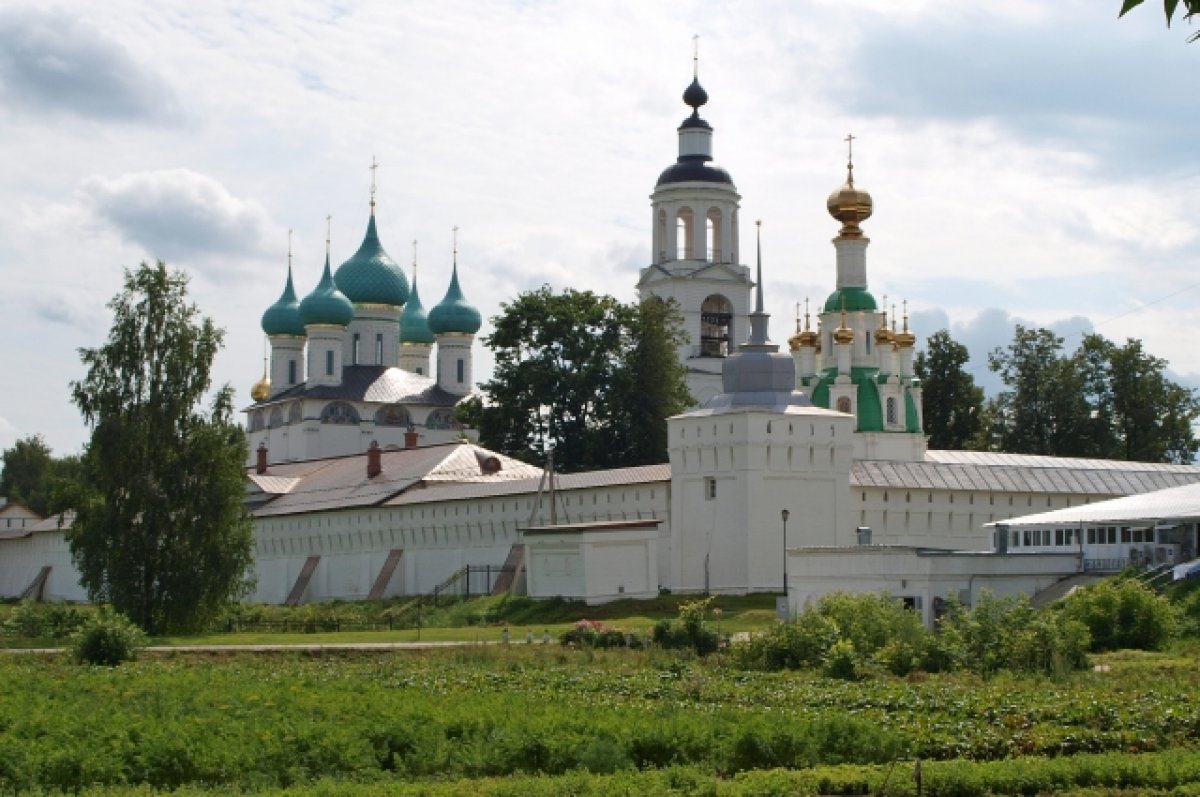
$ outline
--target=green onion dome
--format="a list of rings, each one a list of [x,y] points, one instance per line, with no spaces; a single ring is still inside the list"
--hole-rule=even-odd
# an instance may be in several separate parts
[[[452,280],[445,296],[441,302],[428,312],[428,326],[435,335],[450,333],[465,334],[475,334],[481,327],[481,316],[478,310],[467,302],[460,288],[457,273],[457,265],[455,264],[452,273]]]
[[[833,291],[825,302],[824,312],[837,312],[843,310],[848,312],[861,311],[874,311],[878,309],[875,299],[865,287],[846,287]]]
[[[320,325],[347,326],[353,318],[353,306],[349,299],[338,288],[331,274],[329,257],[327,252],[323,275],[317,287],[299,303],[299,317],[305,325]]]
[[[436,341],[431,330],[427,313],[421,304],[415,275],[411,292],[400,317],[399,328],[399,339],[402,344],[431,344]]]
[[[261,322],[262,330],[269,336],[282,335],[305,336],[305,329],[299,313],[299,302],[294,291],[292,273],[289,265],[285,289],[279,299],[264,312]]]
[[[377,232],[373,206],[365,237],[358,251],[338,268],[335,275],[337,286],[351,302],[358,304],[379,304],[399,307],[405,304],[409,294],[409,287],[403,271],[390,257],[382,247]]]

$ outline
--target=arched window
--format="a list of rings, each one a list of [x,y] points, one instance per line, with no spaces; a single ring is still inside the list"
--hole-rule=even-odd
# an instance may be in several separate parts
[[[886,401],[886,422],[890,425],[894,425],[898,423],[897,416],[897,403],[895,397],[888,397]]]
[[[251,414],[250,425],[251,431],[259,431],[264,429],[264,415],[262,410],[256,410]]]
[[[303,419],[303,415],[302,402],[297,401],[292,404],[289,410],[288,424],[300,423]]]
[[[277,406],[271,410],[268,424],[270,428],[274,429],[283,426],[283,412],[281,407]]]
[[[694,247],[695,239],[694,235],[695,221],[693,211],[689,208],[685,207],[680,209],[677,216],[676,233],[676,241],[677,259],[693,259],[695,255]]]
[[[438,409],[431,412],[428,416],[425,424],[427,429],[446,430],[461,428],[454,418],[453,411],[449,409]]]
[[[412,425],[410,413],[405,407],[399,404],[390,404],[382,407],[375,413],[375,424],[378,426],[393,426],[408,427]]]
[[[852,406],[851,399],[845,395],[837,399],[836,406],[837,411],[850,414],[852,411]]]
[[[725,255],[721,233],[721,224],[722,214],[718,208],[714,207],[708,210],[706,220],[706,227],[708,254],[708,261],[716,263],[730,262]]]
[[[324,424],[347,425],[359,425],[360,419],[357,410],[351,405],[345,402],[332,402],[324,407],[320,416],[320,422]]]
[[[704,299],[701,308],[700,357],[724,357],[728,354],[733,333],[732,324],[733,306],[727,298],[718,294],[713,294]]]

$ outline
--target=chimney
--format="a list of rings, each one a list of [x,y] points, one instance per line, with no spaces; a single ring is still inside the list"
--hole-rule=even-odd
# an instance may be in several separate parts
[[[373,478],[380,474],[382,469],[381,462],[381,449],[377,441],[373,441],[367,452],[367,478]]]
[[[268,450],[265,442],[260,444],[257,450],[256,467],[256,474],[262,474],[266,472],[268,467]]]
[[[412,449],[417,447],[419,435],[414,429],[411,428],[404,433],[404,449]]]

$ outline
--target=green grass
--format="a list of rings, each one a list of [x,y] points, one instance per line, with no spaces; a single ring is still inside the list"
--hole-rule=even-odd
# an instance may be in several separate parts
[[[1162,654],[1115,654],[1097,659],[1109,669],[1051,678],[1002,674],[986,680],[965,673],[900,680],[878,674],[854,683],[809,674],[745,672],[731,668],[722,656],[702,660],[661,650],[605,651],[518,644],[414,652],[165,654],[113,669],[75,666],[64,657],[0,658],[0,792],[142,787],[146,793],[175,789],[246,791],[301,787],[301,793],[665,794],[682,777],[675,794],[856,794],[874,782],[890,762],[920,758],[945,775],[945,790],[926,789],[933,797],[980,797],[987,793],[1040,793],[1117,783],[1124,787],[1166,788],[1200,779],[1185,761],[1200,762],[1200,673],[1195,666],[1195,646]],[[859,774],[812,782],[805,773],[840,766]]]

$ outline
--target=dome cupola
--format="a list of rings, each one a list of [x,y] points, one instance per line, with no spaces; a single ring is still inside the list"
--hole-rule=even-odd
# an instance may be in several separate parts
[[[335,276],[337,286],[352,303],[360,304],[386,305],[400,307],[408,300],[409,288],[404,272],[383,248],[377,233],[375,211],[375,191],[374,174],[377,164],[373,162],[369,221],[365,236],[357,252],[337,269]]]
[[[299,303],[299,316],[304,325],[347,326],[353,320],[354,310],[351,301],[338,289],[331,272],[327,241],[327,253],[322,277],[317,287]]]
[[[300,317],[299,308],[300,304],[295,293],[289,254],[289,264],[286,284],[284,290],[279,299],[264,312],[261,321],[263,332],[269,336],[287,335],[294,336],[305,336],[304,324]]]
[[[852,148],[853,135],[847,135],[847,141],[851,148],[847,166],[847,178],[845,183],[831,193],[827,200],[827,210],[833,218],[842,222],[840,237],[862,237],[862,231],[858,226],[872,215],[873,203],[870,193],[855,186],[853,173]]]
[[[699,108],[707,103],[708,95],[698,80],[698,58],[694,58],[695,65],[693,80],[683,94],[683,102],[692,108],[692,114],[678,127],[679,151],[677,161],[660,174],[656,187],[672,184],[690,182],[706,182],[733,185],[733,181],[729,173],[708,163],[712,158],[712,126],[699,116]]]
[[[414,262],[414,268],[411,292],[400,317],[399,330],[399,337],[401,344],[431,344],[436,341],[430,327],[428,315],[422,304],[419,296],[415,266]]]
[[[441,302],[428,312],[428,327],[435,335],[450,334],[473,335],[480,329],[482,321],[480,312],[466,300],[460,287],[457,272],[457,245],[455,240],[452,276],[448,290]],[[457,235],[457,228],[455,228],[455,238]]]

